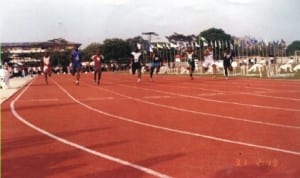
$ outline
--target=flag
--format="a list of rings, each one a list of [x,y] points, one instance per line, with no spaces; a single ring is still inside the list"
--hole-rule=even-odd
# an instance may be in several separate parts
[[[149,52],[153,52],[153,47],[154,47],[151,43],[149,46]]]
[[[163,47],[161,44],[157,43],[157,48],[162,49]]]
[[[203,37],[201,35],[200,39],[203,41],[208,41]]]
[[[137,47],[140,51],[142,45],[139,43],[137,43]]]
[[[171,44],[167,43],[165,45],[167,49],[170,49],[170,45]]]
[[[177,48],[178,46],[178,45],[171,42],[170,45],[171,48]]]
[[[286,42],[282,39],[281,38],[280,45],[284,47],[286,46]]]

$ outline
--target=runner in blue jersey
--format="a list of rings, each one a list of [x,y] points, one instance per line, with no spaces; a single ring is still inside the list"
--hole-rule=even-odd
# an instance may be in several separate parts
[[[78,48],[77,46],[76,49],[75,47],[71,54],[71,63],[72,75],[74,76],[76,72],[76,85],[79,85],[80,74],[81,66],[81,53]]]
[[[153,79],[153,74],[155,69],[156,69],[156,73],[157,75],[160,69],[161,63],[162,62],[160,56],[159,57],[157,49],[154,49],[153,51],[153,55],[151,56],[151,60],[150,75],[150,81],[154,80]]]

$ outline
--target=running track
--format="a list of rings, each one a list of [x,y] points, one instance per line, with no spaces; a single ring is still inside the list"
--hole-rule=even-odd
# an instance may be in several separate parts
[[[93,83],[91,74],[81,76],[81,82],[79,86],[74,85],[73,77],[68,75],[61,75],[53,76],[50,80],[49,85],[45,85],[42,75],[36,78],[9,100],[3,103],[1,124],[2,130],[2,177],[9,178],[74,177],[79,178],[102,177],[124,178],[147,177],[181,177],[246,178],[255,177],[296,178],[300,177],[300,80],[269,80],[234,78],[227,80],[220,78],[215,79],[200,77],[190,81],[188,76],[154,76],[154,82],[148,81],[148,76],[143,76],[142,83],[136,83],[136,76],[117,73],[103,73],[102,83],[99,87]]]

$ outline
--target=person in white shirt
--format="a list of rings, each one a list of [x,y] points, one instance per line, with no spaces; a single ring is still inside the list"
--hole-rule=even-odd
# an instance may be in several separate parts
[[[132,62],[132,73],[134,76],[137,70],[138,72],[138,77],[137,82],[140,82],[141,80],[141,60],[142,54],[137,48],[132,52],[131,53],[132,57],[133,55]]]
[[[45,54],[42,59],[42,67],[45,78],[45,81],[48,86],[48,75],[50,78],[51,74],[51,59],[48,52],[45,52]]]
[[[214,79],[215,77],[216,79],[216,65],[214,61],[212,46],[208,46],[208,47],[204,52],[204,60],[203,65],[204,71],[207,71],[211,65],[213,73],[212,75]]]

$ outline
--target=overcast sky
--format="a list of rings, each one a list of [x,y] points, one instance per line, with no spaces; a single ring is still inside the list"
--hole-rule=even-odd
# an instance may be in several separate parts
[[[202,31],[212,27],[221,28],[227,33],[238,37],[249,36],[264,40],[270,41],[283,39],[289,43],[295,40],[300,40],[300,0],[72,0],[71,0],[0,0],[0,38],[1,42],[20,42],[43,41],[55,38],[62,37],[70,41],[82,43],[85,46],[92,42],[101,42],[105,39],[115,37],[125,39],[137,36],[144,32],[154,31],[160,35],[160,39],[155,40],[165,40],[164,36],[173,34],[173,32],[182,33],[186,35],[193,34],[197,35]]]

